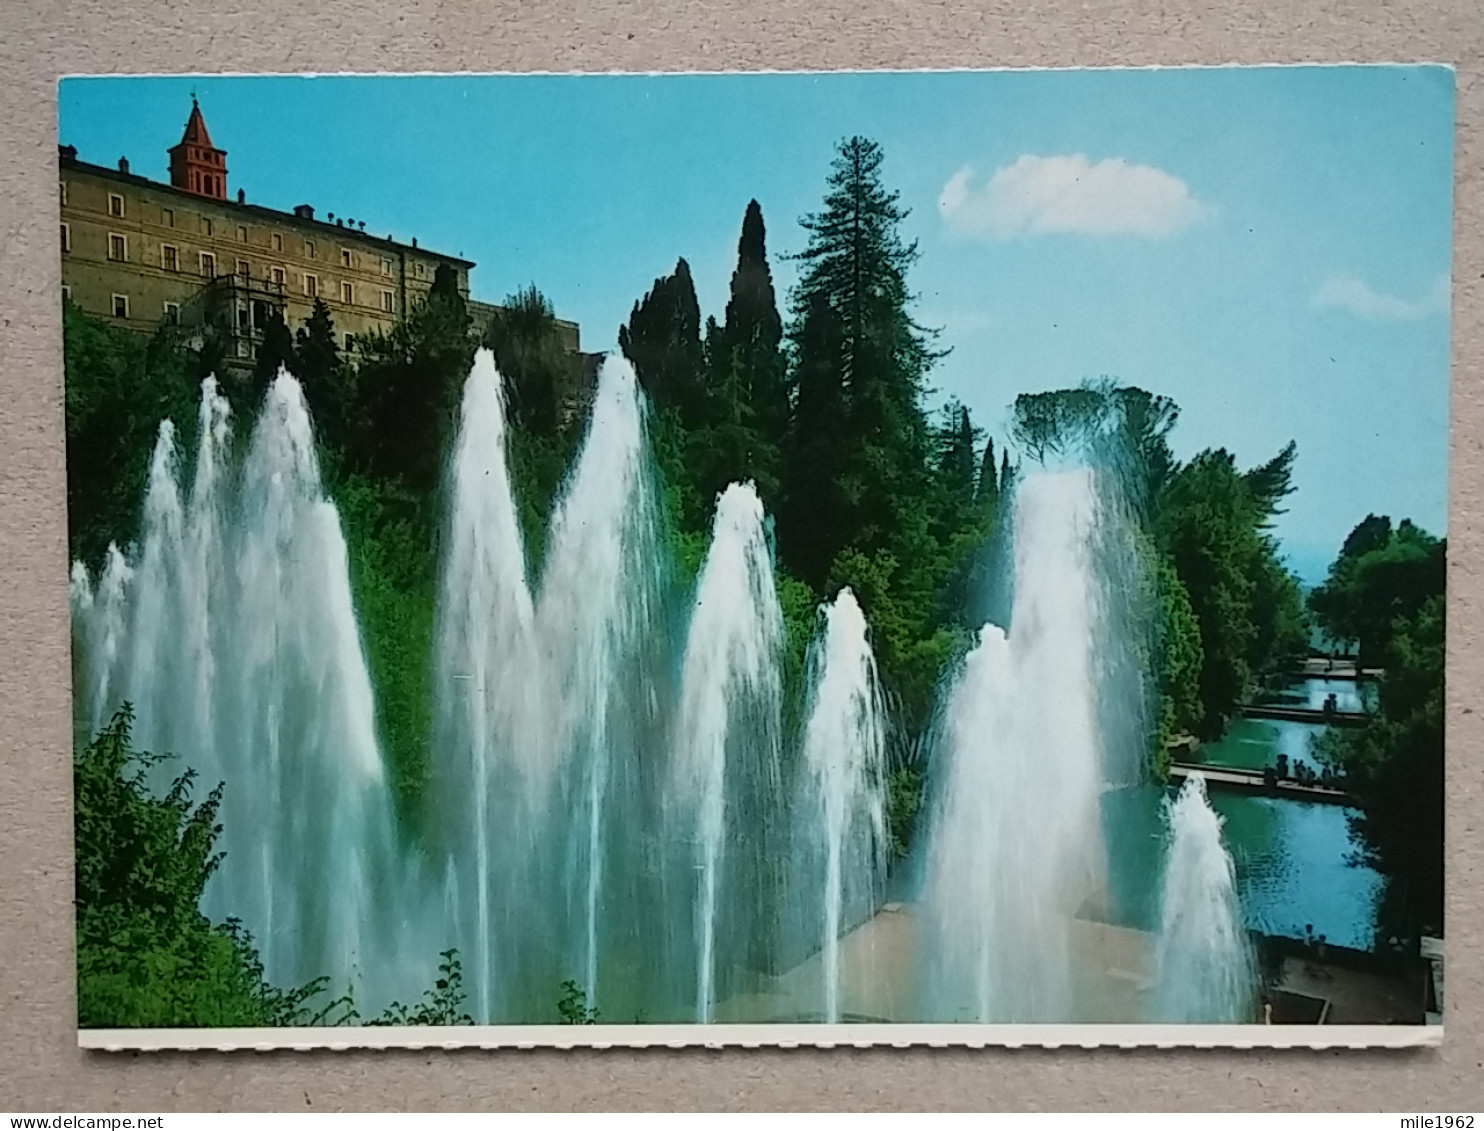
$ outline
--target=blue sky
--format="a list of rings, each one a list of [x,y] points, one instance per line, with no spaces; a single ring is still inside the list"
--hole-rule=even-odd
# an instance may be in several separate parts
[[[931,376],[939,398],[958,396],[998,441],[1015,395],[1108,376],[1175,398],[1183,413],[1173,438],[1179,456],[1222,445],[1248,467],[1297,440],[1296,492],[1277,529],[1294,568],[1316,580],[1348,530],[1370,510],[1445,530],[1453,109],[1453,72],[1438,67],[1299,68],[728,76],[169,77],[64,79],[60,94],[60,139],[97,164],[128,157],[135,172],[162,180],[196,91],[214,141],[228,151],[229,190],[282,210],[301,202],[475,261],[474,296],[494,301],[533,281],[581,328],[585,349],[609,349],[635,300],[682,255],[692,264],[704,313],[722,315],[743,211],[752,196],[762,205],[776,280],[785,295],[796,273],[783,256],[805,245],[798,218],[819,206],[835,143],[858,132],[883,144],[885,180],[912,212],[903,230],[922,253],[909,278],[921,322],[940,327],[951,352]]]

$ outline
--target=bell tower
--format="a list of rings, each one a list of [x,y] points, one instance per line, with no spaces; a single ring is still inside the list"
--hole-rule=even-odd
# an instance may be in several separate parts
[[[225,152],[213,146],[197,101],[193,95],[191,112],[181,141],[168,151],[170,159],[170,183],[175,187],[200,196],[221,200],[227,200]]]

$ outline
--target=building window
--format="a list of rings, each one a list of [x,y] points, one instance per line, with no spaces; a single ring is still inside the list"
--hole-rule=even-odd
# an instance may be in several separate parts
[[[394,311],[394,296],[392,291],[385,290],[381,292],[381,307],[384,312],[391,313]]]
[[[119,194],[110,193],[108,199],[110,216],[122,218],[125,214],[124,207],[124,198]]]
[[[348,332],[344,335],[344,350],[348,353],[354,350],[356,340],[355,335]]]
[[[304,295],[312,298],[317,297],[317,277],[311,274],[305,273],[303,277],[303,281]]]
[[[341,256],[342,266],[349,268],[353,267],[352,254],[349,249],[341,249]]]
[[[129,300],[126,295],[118,294],[112,294],[112,301],[113,317],[118,318],[125,319],[129,317]]]
[[[60,205],[64,207],[68,204],[68,187],[66,181],[59,181],[59,191]]]
[[[64,303],[70,303],[72,298],[71,289],[70,285],[62,285],[62,294]]]
[[[272,237],[272,242],[273,250],[277,252],[282,252],[283,248],[283,240],[281,234],[275,233]]]
[[[127,239],[123,234],[109,233],[109,259],[122,262],[127,261]]]
[[[70,231],[70,224],[63,222],[60,226],[60,230],[61,248],[62,252],[70,252],[71,248]]]
[[[237,225],[237,235],[238,241],[244,243],[248,242],[248,231],[246,226],[242,225]]]
[[[211,218],[203,216],[200,219],[200,230],[202,234],[209,236],[213,235],[213,226]]]
[[[178,248],[172,245],[161,245],[161,262],[164,269],[172,272],[179,271],[179,255]]]
[[[380,257],[380,270],[382,275],[389,277],[392,275],[392,262],[390,258],[386,257]]]
[[[304,244],[305,250],[305,255],[309,258],[315,258],[316,254],[315,243],[311,240],[306,239]]]
[[[214,254],[209,252],[202,252],[200,255],[200,273],[207,278],[214,278],[216,274],[216,258]]]
[[[162,225],[173,228],[175,225],[175,214],[173,208],[162,208]]]
[[[420,262],[415,265],[415,274],[420,279],[424,277],[424,264]]]
[[[250,324],[249,319],[249,309],[246,304],[239,304],[237,307],[237,325],[240,330],[248,329]]]
[[[237,276],[245,280],[250,278],[250,266],[249,261],[238,259],[235,265]]]
[[[349,282],[342,282],[341,287],[341,301],[348,305],[353,304],[354,298],[353,285]]]
[[[272,282],[277,286],[281,288],[285,285],[286,277],[284,268],[275,266],[270,269],[270,274]]]
[[[167,301],[163,303],[164,322],[169,325],[179,325],[180,319],[180,308],[179,303]]]

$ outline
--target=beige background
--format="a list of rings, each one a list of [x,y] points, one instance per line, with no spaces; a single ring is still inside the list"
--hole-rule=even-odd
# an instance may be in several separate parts
[[[1477,0],[1268,0],[1264,3],[1181,0],[799,0],[786,6],[703,0],[315,0],[178,0],[167,5],[139,0],[6,0],[0,7],[0,701],[0,1110],[81,1111],[565,1108],[1319,1109],[1460,1111],[1484,1109],[1484,912],[1478,904],[1484,885],[1484,728],[1471,705],[1484,674],[1480,507],[1484,505],[1484,135],[1484,16]],[[1294,1052],[967,1050],[636,1051],[84,1054],[75,1047],[72,952],[65,505],[55,181],[55,81],[62,73],[152,71],[600,70],[1118,65],[1308,61],[1445,61],[1459,65],[1452,462],[1447,1037],[1440,1051]]]

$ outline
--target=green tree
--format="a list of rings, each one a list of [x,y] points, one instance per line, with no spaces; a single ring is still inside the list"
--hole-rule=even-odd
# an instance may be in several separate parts
[[[1413,940],[1421,933],[1443,932],[1444,793],[1443,788],[1444,739],[1445,599],[1441,591],[1393,622],[1385,680],[1381,682],[1378,713],[1361,728],[1332,729],[1323,738],[1320,753],[1345,773],[1348,790],[1358,799],[1361,812],[1354,824],[1367,860],[1385,875],[1386,884],[1378,913],[1379,930]]]
[[[347,386],[349,367],[344,363],[336,339],[332,315],[324,300],[316,297],[310,317],[297,332],[295,353],[298,360],[294,371],[301,384],[305,398],[322,442],[338,452],[343,449],[350,430],[351,393]]]
[[[973,426],[968,408],[954,401],[945,410],[945,426],[939,434],[939,472],[948,495],[953,504],[965,514],[972,508],[976,495],[977,482],[976,451],[980,431]]]
[[[993,438],[988,438],[986,442],[981,461],[976,486],[976,501],[981,509],[992,512],[998,508],[999,490]]]
[[[1249,660],[1256,634],[1252,618],[1254,585],[1249,569],[1262,550],[1256,531],[1259,520],[1257,509],[1228,452],[1210,451],[1200,453],[1173,478],[1159,517],[1161,542],[1187,592],[1200,630],[1203,658],[1200,680],[1201,738],[1216,737],[1246,693],[1253,675]]]
[[[921,405],[925,375],[941,354],[932,348],[933,334],[912,320],[906,274],[919,253],[915,243],[904,243],[898,229],[909,214],[881,181],[882,151],[878,144],[859,136],[841,142],[828,181],[823,210],[800,221],[809,235],[808,247],[798,256],[802,272],[792,300],[799,335],[817,298],[823,298],[837,315],[840,327],[839,366],[852,452],[853,503],[849,541],[868,554],[886,550],[913,570],[920,564],[910,543],[921,518],[930,475],[929,426]]]
[[[126,705],[74,760],[75,854],[79,1024],[83,1027],[227,1027],[313,1023],[324,1014],[311,1014],[306,1003],[324,990],[323,980],[286,992],[267,985],[249,936],[237,923],[212,924],[197,910],[204,887],[222,859],[213,846],[221,830],[217,819],[223,788],[220,784],[199,804],[192,804],[193,772],[182,773],[162,796],[154,796],[143,781],[147,768],[162,761],[164,756],[132,751],[131,713]]]
[[[68,302],[63,315],[67,452],[66,464],[70,550],[73,557],[96,564],[111,540],[125,545],[134,535],[151,456],[161,419],[171,419],[183,438],[190,436],[197,412],[198,386],[193,359],[166,330],[148,338],[93,319]]]
[[[705,370],[700,309],[688,263],[682,257],[673,274],[657,279],[651,291],[635,304],[627,324],[619,328],[618,341],[621,351],[633,364],[639,380],[657,409],[674,409],[686,428],[695,428],[705,423],[708,404],[704,379]]]
[[[1413,616],[1430,598],[1443,594],[1446,574],[1446,545],[1405,519],[1393,531],[1388,518],[1371,515],[1350,533],[1324,584],[1310,594],[1309,604],[1321,626],[1334,638],[1358,642],[1362,665],[1382,668],[1389,663],[1392,640],[1398,620]]]
[[[711,353],[713,384],[724,394],[718,425],[737,433],[746,419],[746,463],[730,472],[729,478],[754,478],[764,499],[776,496],[780,473],[781,447],[789,424],[790,402],[783,345],[783,329],[767,256],[765,227],[759,202],[751,200],[745,212],[724,320]]]
[[[785,444],[783,492],[778,513],[780,551],[793,572],[818,592],[822,590],[834,558],[844,546],[850,531],[850,515],[855,502],[848,473],[852,455],[847,425],[841,359],[844,337],[843,322],[824,294],[816,294],[804,316],[797,335],[794,374],[796,395],[793,418]]]
[[[438,484],[461,390],[472,363],[475,346],[466,305],[455,288],[451,298],[447,286],[435,289],[405,317],[385,331],[366,336],[358,347],[356,420],[364,422],[350,440],[353,467],[381,478],[395,478],[422,495],[432,491]]]
[[[1260,511],[1264,516],[1264,525],[1270,525],[1269,519],[1286,512],[1279,507],[1281,500],[1294,491],[1292,480],[1292,468],[1296,455],[1296,442],[1290,441],[1288,445],[1269,462],[1247,472],[1244,479]]]
[[[691,431],[689,443],[689,461],[704,498],[715,498],[729,483],[754,480],[764,500],[775,501],[777,454],[760,434],[750,383],[752,378],[747,351],[726,346],[726,332],[712,319],[708,319],[706,338],[707,370],[710,376],[706,425]]]
[[[1158,676],[1161,699],[1160,723],[1156,755],[1163,757],[1168,739],[1180,734],[1193,734],[1200,730],[1204,713],[1200,680],[1204,664],[1201,630],[1187,590],[1170,557],[1155,553],[1156,582],[1160,608],[1159,653],[1155,666]]]
[[[496,363],[505,381],[512,419],[526,431],[547,437],[556,435],[574,390],[575,361],[566,348],[551,302],[533,285],[507,297],[503,306],[492,316],[484,332],[484,344],[493,351]]]
[[[276,377],[281,366],[294,373],[298,367],[298,359],[295,350],[294,338],[281,310],[275,307],[271,309],[263,329],[263,341],[259,344],[253,372],[252,390],[255,402],[253,408]]]

